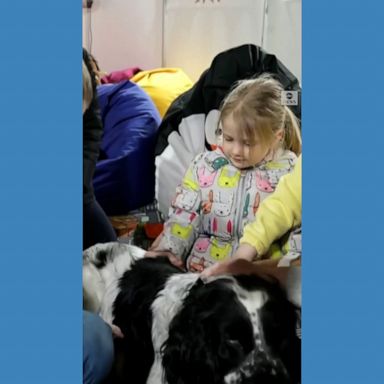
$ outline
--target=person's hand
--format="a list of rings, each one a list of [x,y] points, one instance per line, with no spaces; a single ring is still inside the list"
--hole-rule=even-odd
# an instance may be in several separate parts
[[[119,327],[113,324],[109,324],[112,330],[113,339],[114,338],[124,338],[124,335]]]
[[[179,268],[183,269],[183,262],[179,257],[168,250],[163,250],[159,248],[159,245],[163,237],[163,230],[159,235],[148,249],[148,250],[145,255],[145,257],[151,257],[155,258],[156,257],[167,256],[170,262],[175,266]]]
[[[148,251],[153,251],[157,250],[158,247],[162,239],[164,230],[163,232],[160,233],[148,249]]]
[[[258,255],[256,249],[248,244],[244,243],[239,246],[233,258],[223,262],[217,263],[210,267],[204,270],[201,275],[203,279],[208,277],[213,276],[224,274],[251,274],[252,266],[251,262]],[[245,263],[242,261],[246,261]]]
[[[246,243],[242,243],[238,248],[234,256],[235,259],[239,258],[244,259],[249,261],[253,261],[258,255],[258,254],[255,248],[252,246]]]
[[[257,262],[253,263],[248,260],[240,258],[234,258],[214,265],[204,270],[200,275],[201,279],[208,282],[210,278],[214,276],[229,274],[230,275],[256,275],[268,281],[273,282],[277,280],[279,281],[285,277],[285,271],[282,271],[286,268],[276,268],[276,262],[263,263],[265,261]]]
[[[238,275],[242,274],[243,275],[252,274],[252,264],[250,261],[240,258],[234,258],[221,262],[219,262],[209,267],[202,272],[200,276],[204,279],[213,276],[228,274]]]
[[[169,251],[156,250],[154,251],[147,251],[144,256],[146,257],[150,257],[154,258],[164,256],[168,257],[168,258],[171,263],[172,264],[177,267],[183,269],[183,261],[178,257],[176,255]]]

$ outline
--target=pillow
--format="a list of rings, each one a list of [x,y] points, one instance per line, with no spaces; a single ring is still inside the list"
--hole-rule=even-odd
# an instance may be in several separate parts
[[[189,77],[179,68],[160,68],[151,70],[139,72],[130,79],[144,89],[154,102],[162,118],[164,116],[168,108],[175,98],[191,88],[193,84]]]
[[[140,68],[136,67],[132,67],[134,68],[129,68],[122,70],[114,71],[106,75],[101,78],[101,82],[102,84],[111,83],[116,83],[130,79],[138,72],[140,71]]]
[[[98,86],[97,90],[101,115],[104,127],[104,131],[100,150],[103,155],[97,163],[94,178],[94,187],[96,199],[108,215],[123,215],[130,211],[153,202],[154,196],[154,148],[156,134],[161,120],[158,112],[150,97],[137,85],[129,81],[125,81],[115,84],[105,84]]]

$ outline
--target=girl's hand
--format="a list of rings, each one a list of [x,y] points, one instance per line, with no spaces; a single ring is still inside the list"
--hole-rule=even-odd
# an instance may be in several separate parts
[[[157,250],[157,248],[159,245],[162,239],[164,230],[163,232],[161,232],[148,249],[148,251],[153,251]]]
[[[202,272],[200,276],[204,279],[209,277],[227,274],[239,275],[241,274],[243,275],[252,274],[252,264],[250,261],[240,258],[231,259],[221,262],[219,262],[209,267]]]
[[[203,271],[201,277],[206,278],[212,276],[224,274],[249,274],[252,269],[252,265],[250,262],[257,256],[257,252],[255,248],[248,244],[245,243],[240,245],[235,254],[233,258],[223,262],[217,263]],[[248,261],[244,264],[243,261]]]
[[[253,261],[256,257],[257,259],[258,254],[255,248],[248,244],[244,243],[240,245],[236,252],[234,256],[235,259],[239,258],[244,259],[249,261]]]
[[[176,255],[169,251],[156,250],[154,251],[147,251],[144,256],[146,257],[150,257],[154,258],[164,256],[168,257],[168,258],[171,263],[172,264],[177,267],[183,269],[183,261],[178,257]]]
[[[179,257],[168,250],[163,250],[159,249],[159,245],[163,237],[163,230],[159,235],[154,241],[150,247],[149,248],[145,255],[145,257],[153,257],[167,256],[170,262],[175,266],[179,268],[183,269],[183,262]]]
[[[204,270],[200,276],[203,280],[209,280],[210,277],[227,274],[232,275],[256,275],[270,282],[278,281],[281,283],[285,280],[287,268],[277,268],[275,260],[268,263],[260,262],[253,263],[248,260],[240,258],[235,258],[214,265]]]

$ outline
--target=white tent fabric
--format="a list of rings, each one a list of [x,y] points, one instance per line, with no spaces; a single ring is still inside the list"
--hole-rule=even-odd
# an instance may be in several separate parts
[[[134,66],[149,69],[163,66],[172,67],[181,67],[193,80],[197,80],[202,71],[206,69],[214,56],[218,53],[232,47],[248,43],[252,43],[279,57],[296,77],[301,81],[301,8],[302,0],[142,0],[134,2],[123,0],[94,1],[92,9],[83,9],[83,44],[97,58],[102,69],[108,72]]]
[[[301,19],[301,0],[267,0],[266,14],[264,26],[263,42],[262,46],[267,52],[275,54],[299,80],[301,82]]]
[[[144,69],[150,69],[162,67],[163,29],[163,0],[142,0],[138,1],[120,0],[95,0],[91,9],[83,9],[83,46],[96,57],[102,70],[108,72],[133,67],[138,67]]]
[[[261,46],[262,38],[265,0],[207,0],[203,1],[189,0],[164,0],[164,27],[163,34],[164,54],[163,66],[181,67],[193,80],[197,80],[200,75],[209,65],[213,57],[220,52],[235,46],[249,43]]]
[[[220,52],[235,46],[249,43],[259,45],[268,52],[275,55],[281,59],[292,73],[301,81],[301,6],[302,0],[224,0],[164,0],[163,53],[163,66],[181,67],[193,80],[197,80],[200,75],[208,66],[213,57]]]

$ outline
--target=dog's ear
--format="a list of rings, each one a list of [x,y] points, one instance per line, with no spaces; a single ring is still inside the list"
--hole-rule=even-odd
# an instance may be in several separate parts
[[[172,335],[164,346],[163,351],[163,365],[165,374],[166,382],[170,384],[209,384],[221,383],[229,368],[238,365],[245,357],[244,349],[238,340],[226,340],[224,334],[223,337],[218,337],[207,334],[205,329],[197,327],[185,333],[174,329],[172,331]]]
[[[215,364],[208,341],[205,337],[206,336],[202,326],[198,324],[186,323],[182,324],[176,317],[170,328],[170,333],[167,341],[162,348],[162,362],[167,383],[172,384],[183,384],[214,383],[217,381],[215,375]]]

